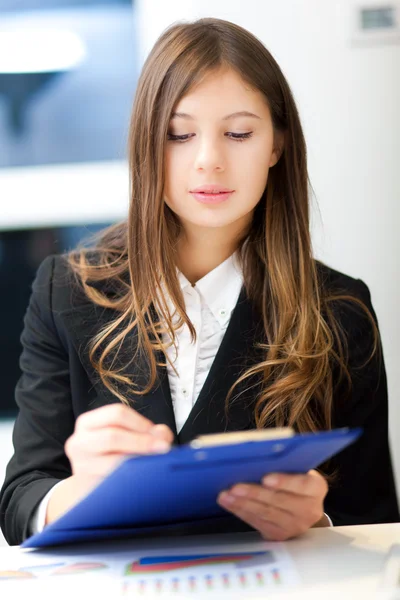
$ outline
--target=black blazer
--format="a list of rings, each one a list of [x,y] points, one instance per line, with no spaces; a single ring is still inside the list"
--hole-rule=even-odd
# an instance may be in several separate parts
[[[86,411],[118,401],[101,382],[89,361],[86,346],[96,332],[114,316],[113,311],[92,305],[73,281],[64,257],[52,256],[45,259],[39,268],[24,321],[24,328],[21,338],[23,349],[20,361],[22,375],[16,387],[16,400],[19,410],[13,433],[15,452],[8,465],[5,479],[0,495],[0,514],[2,531],[9,544],[20,544],[29,534],[28,526],[31,515],[43,497],[55,483],[71,475],[70,464],[64,452],[64,444],[73,431],[76,418]],[[349,367],[353,376],[353,389],[347,400],[339,388],[335,395],[334,427],[362,426],[365,432],[360,440],[336,456],[330,467],[337,470],[337,477],[326,498],[325,509],[336,525],[388,522],[399,521],[399,515],[388,443],[388,407],[385,368],[376,358],[360,371],[355,369],[368,355],[371,348],[371,329],[364,315],[344,304],[338,313],[342,326],[349,336]],[[159,369],[159,382],[148,395],[133,398],[133,407],[154,422],[167,424],[174,432],[176,444],[186,443],[200,434],[254,428],[253,412],[254,394],[239,387],[243,394],[232,404],[227,420],[224,409],[224,400],[229,389],[243,369],[261,359],[260,351],[254,348],[254,342],[262,336],[261,322],[243,289],[204,386],[181,432],[177,435],[166,369]],[[326,285],[335,290],[341,289],[361,298],[373,312],[369,292],[365,284],[318,263]],[[127,364],[132,354],[136,337],[133,331],[125,340],[118,359],[121,364]],[[145,363],[135,365],[132,375],[140,382],[146,372]],[[118,291],[107,283],[97,284],[110,295]],[[250,529],[236,518],[227,527]]]

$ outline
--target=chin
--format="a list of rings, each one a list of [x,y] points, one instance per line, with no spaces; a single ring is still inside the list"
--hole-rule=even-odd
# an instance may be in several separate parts
[[[211,219],[187,220],[188,223],[192,226],[211,229],[215,228],[220,228],[228,226],[236,219],[228,219]]]

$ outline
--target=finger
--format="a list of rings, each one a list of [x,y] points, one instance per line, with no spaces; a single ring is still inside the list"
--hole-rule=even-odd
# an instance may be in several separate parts
[[[241,511],[234,515],[246,522],[251,526],[255,528],[262,536],[265,540],[270,541],[284,541],[299,534],[291,534],[290,532],[283,529],[278,525],[274,523],[255,517],[251,514],[245,511]]]
[[[224,506],[224,508],[255,529],[260,532],[264,539],[274,541],[283,541],[290,538],[291,536],[289,532],[284,530],[276,524],[261,518],[255,514],[238,508],[234,509],[233,507],[228,508]]]
[[[307,525],[313,524],[320,520],[323,513],[323,495],[313,497],[307,496],[303,496],[289,492],[277,490],[272,490],[256,484],[237,484],[228,493],[235,498],[246,500],[252,500],[262,504],[277,508],[291,515],[300,522],[304,522]]]
[[[170,443],[165,440],[149,434],[135,433],[128,432],[119,428],[106,428],[108,429],[98,430],[93,438],[95,439],[97,447],[102,454],[114,453],[127,454],[146,454],[156,452],[162,452],[170,449]]]
[[[154,426],[154,423],[133,409],[121,403],[115,403],[113,404],[104,406],[87,412],[82,414],[77,418],[75,428],[78,431],[84,429],[88,430],[99,429],[109,426],[117,426],[129,430],[137,432],[146,433]]]
[[[310,500],[308,496],[302,496],[289,492],[267,488],[263,486],[255,484],[238,484],[229,490],[229,493],[239,498],[245,498],[254,500],[264,504],[276,507],[292,514],[301,514],[306,511],[309,507]]]
[[[309,496],[313,497],[322,495],[324,497],[328,491],[328,487],[324,478],[316,470],[312,470],[305,474],[289,474],[275,473],[266,475],[262,480],[262,485],[270,489],[284,491],[303,496]]]
[[[126,455],[133,454],[145,454],[157,452],[163,452],[170,449],[170,444],[165,440],[149,434],[133,433],[118,427],[107,427],[97,430],[88,430],[82,435],[76,434],[67,441],[65,448],[67,456],[75,456],[81,454],[97,455],[112,454]]]
[[[274,506],[269,505],[250,499],[236,497],[229,493],[224,493],[220,495],[220,501],[221,505],[236,513],[241,512],[254,515],[257,518],[274,524],[287,532],[296,531],[301,525],[299,522],[298,516]],[[305,529],[307,529],[309,524],[304,524]]]

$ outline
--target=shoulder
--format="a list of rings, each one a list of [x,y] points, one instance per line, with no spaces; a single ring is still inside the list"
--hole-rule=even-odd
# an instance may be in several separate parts
[[[67,271],[66,265],[60,256],[56,255],[49,255],[41,262],[37,270],[32,286],[33,294],[46,304],[50,302],[50,300],[55,279],[56,270],[59,276],[62,272],[65,278]]]
[[[59,285],[71,283],[72,270],[68,258],[68,254],[64,253],[65,254],[52,254],[46,257],[40,264],[37,270],[34,285],[50,285],[55,282]]]
[[[330,309],[346,337],[358,335],[373,334],[373,326],[371,317],[377,326],[377,317],[372,303],[370,290],[368,286],[362,279],[356,278],[332,268],[318,261],[317,266],[320,292],[322,292],[324,310]]]
[[[334,269],[320,261],[316,261],[317,270],[319,279],[319,283],[324,292],[328,294],[338,295],[349,295],[357,298],[367,304],[371,304],[371,297],[369,288],[363,280],[349,275]]]
[[[37,270],[33,285],[33,291],[45,297],[54,293],[55,289],[65,291],[72,286],[76,285],[76,279],[69,263],[67,254],[56,255],[56,253],[48,256],[42,261]]]
[[[337,325],[339,337],[345,351],[345,362],[352,373],[353,379],[361,378],[365,381],[369,380],[369,375],[374,379],[379,363],[382,351],[377,317],[371,299],[370,290],[363,280],[355,278],[331,268],[319,262],[318,266],[321,288],[323,288],[324,302],[324,315],[333,330]],[[375,357],[372,363],[370,361],[373,356]]]
[[[86,293],[79,274],[75,271],[71,264],[69,254],[65,253],[60,255],[53,254],[45,258],[39,266],[32,287],[33,293],[41,303],[58,312],[66,310],[78,308],[83,305],[92,304]],[[106,276],[96,281],[86,280],[86,284],[107,295],[110,295],[116,291],[116,286],[113,280]],[[101,263],[101,253],[94,251],[86,254],[87,265],[94,268]]]

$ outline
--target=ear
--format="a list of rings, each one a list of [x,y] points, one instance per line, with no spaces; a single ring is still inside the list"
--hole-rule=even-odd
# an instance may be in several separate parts
[[[277,130],[274,134],[274,147],[271,156],[270,160],[269,167],[275,166],[278,162],[283,152],[284,148],[284,132],[277,132]]]

